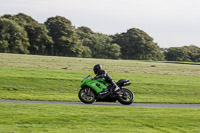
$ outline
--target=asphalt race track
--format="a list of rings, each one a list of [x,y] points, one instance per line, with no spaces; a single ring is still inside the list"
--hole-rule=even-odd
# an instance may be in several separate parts
[[[123,105],[119,103],[113,103],[99,102],[95,102],[92,104],[85,104],[81,102],[71,102],[55,101],[33,101],[17,100],[0,100],[0,102],[11,103],[29,103],[46,104],[59,104],[76,105],[81,105],[98,106],[114,106],[131,107],[164,107],[181,108],[200,108],[200,104],[178,104],[162,103],[134,103],[130,105]]]

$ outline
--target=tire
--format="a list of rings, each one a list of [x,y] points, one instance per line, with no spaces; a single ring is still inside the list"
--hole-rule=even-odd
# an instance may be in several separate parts
[[[118,100],[121,104],[128,105],[132,104],[134,100],[134,94],[132,93],[133,92],[127,89],[123,88],[119,90],[124,93],[121,95],[119,95]]]
[[[85,92],[89,90],[89,89],[90,88],[87,87],[83,88],[79,91],[78,96],[80,100],[84,103],[88,104],[92,104],[95,100],[95,96],[93,92],[93,90],[91,90],[90,89],[89,94],[88,96]]]

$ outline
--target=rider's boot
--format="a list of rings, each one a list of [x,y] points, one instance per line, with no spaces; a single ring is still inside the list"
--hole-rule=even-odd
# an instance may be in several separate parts
[[[120,88],[118,86],[114,88],[114,92],[117,92]]]
[[[119,95],[123,94],[120,90],[120,88],[118,86],[113,89],[113,94],[115,94]]]

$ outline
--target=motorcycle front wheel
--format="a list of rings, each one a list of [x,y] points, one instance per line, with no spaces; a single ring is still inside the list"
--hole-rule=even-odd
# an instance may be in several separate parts
[[[89,89],[91,88],[86,87],[84,88],[83,88],[79,91],[78,95],[80,100],[84,103],[89,104],[93,103],[95,100],[95,96],[93,92],[93,90]]]
[[[123,88],[121,89],[120,90],[121,94],[119,95],[118,100],[121,104],[128,105],[133,103],[134,99],[134,95],[130,90]]]

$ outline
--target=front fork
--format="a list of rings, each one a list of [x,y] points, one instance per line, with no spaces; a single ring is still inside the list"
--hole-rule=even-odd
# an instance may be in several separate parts
[[[85,94],[88,96],[90,96],[91,88],[85,88]]]

